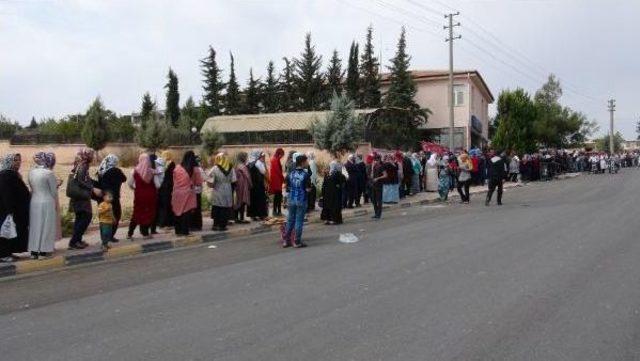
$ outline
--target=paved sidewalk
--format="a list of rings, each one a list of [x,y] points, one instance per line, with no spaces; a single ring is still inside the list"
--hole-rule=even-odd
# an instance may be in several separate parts
[[[118,229],[116,236],[121,242],[113,244],[113,248],[106,252],[101,251],[99,232],[94,228],[90,228],[83,240],[91,246],[83,250],[67,251],[68,237],[57,242],[54,257],[46,259],[31,260],[27,253],[23,254],[24,259],[11,264],[0,264],[0,278],[35,272],[46,271],[81,264],[111,260],[143,253],[166,250],[204,243],[262,233],[277,230],[284,219],[275,220],[238,225],[231,225],[227,232],[211,231],[212,219],[207,216],[203,216],[203,231],[193,233],[187,237],[178,237],[174,234],[173,229],[159,229],[159,234],[155,235],[150,239],[143,239],[137,229],[132,241],[126,239],[128,226],[123,226]],[[391,204],[385,205],[384,209],[402,208],[431,203],[439,202],[437,192],[423,192],[403,199],[397,204]],[[351,218],[360,217],[372,213],[372,208],[370,204],[358,208],[343,210],[343,217],[346,221]],[[320,223],[320,212],[316,211],[309,215],[309,223]],[[472,194],[484,193],[488,190],[485,185],[470,188]],[[450,202],[455,201],[460,197],[455,190],[449,194]],[[523,184],[505,183],[505,189],[521,186]]]

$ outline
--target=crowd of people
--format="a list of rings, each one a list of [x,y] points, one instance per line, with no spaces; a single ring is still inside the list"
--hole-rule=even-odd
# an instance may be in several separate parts
[[[89,172],[96,155],[93,150],[85,148],[78,151],[66,185],[66,196],[70,198],[69,206],[74,215],[73,230],[68,246],[70,250],[83,249],[89,245],[82,240],[93,218],[92,201],[97,203],[98,220],[102,247],[106,251],[119,241],[116,234],[123,215],[121,200],[121,187],[125,184],[133,190],[133,208],[126,237],[132,241],[137,228],[143,238],[152,238],[159,228],[172,228],[177,236],[184,236],[203,228],[202,195],[208,189],[213,230],[224,231],[231,225],[265,221],[269,216],[282,217],[284,208],[288,209],[282,236],[282,247],[304,247],[302,232],[307,213],[315,211],[318,205],[321,209],[321,219],[328,225],[343,224],[342,210],[372,203],[375,219],[381,219],[383,203],[396,203],[421,192],[437,192],[441,201],[447,201],[450,192],[457,191],[463,204],[470,203],[470,186],[488,185],[485,204],[489,205],[495,191],[498,205],[502,204],[503,181],[522,182],[551,179],[557,174],[570,171],[599,173],[640,165],[638,153],[617,154],[553,151],[519,155],[495,151],[474,149],[452,153],[431,153],[373,152],[367,155],[349,154],[345,163],[334,160],[324,169],[319,169],[314,154],[291,151],[286,155],[279,147],[267,162],[267,153],[260,150],[238,153],[232,160],[225,152],[212,156],[210,169],[205,170],[199,157],[192,151],[187,151],[178,164],[170,150],[160,154],[142,153],[129,175],[122,172],[117,155],[109,154],[102,159],[95,174]],[[63,183],[53,172],[56,162],[55,153],[37,152],[25,183],[19,172],[22,162],[21,154],[8,154],[0,159],[0,189],[12,191],[0,192],[0,262],[12,262],[15,254],[29,251],[34,259],[51,257],[56,241],[62,238],[58,190]]]

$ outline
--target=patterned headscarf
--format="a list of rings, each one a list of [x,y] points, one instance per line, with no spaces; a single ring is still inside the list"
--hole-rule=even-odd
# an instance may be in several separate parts
[[[56,158],[54,153],[50,152],[38,152],[34,155],[33,160],[36,165],[44,167],[48,169],[53,169],[56,163]]]
[[[251,163],[253,163],[257,161],[262,155],[262,151],[260,150],[254,150],[250,153],[248,162]]]
[[[5,157],[0,158],[0,171],[9,170],[19,171],[18,170],[16,159],[21,154],[17,153],[10,153],[3,156]]]
[[[76,172],[79,167],[89,167],[89,165],[93,159],[95,151],[89,148],[80,148],[76,154],[76,155],[72,172]]]
[[[109,154],[101,161],[98,171],[98,175],[102,176],[108,171],[113,168],[117,167],[119,162],[119,158],[115,155],[113,154]]]

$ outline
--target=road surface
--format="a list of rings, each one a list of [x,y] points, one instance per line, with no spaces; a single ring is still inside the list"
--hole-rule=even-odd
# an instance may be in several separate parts
[[[203,246],[0,282],[0,360],[84,360],[399,360],[640,360],[640,171],[624,170],[620,175],[587,175],[569,180],[529,185],[506,193],[504,206],[485,208],[481,195],[472,197],[472,205],[426,206],[388,212],[380,223],[364,218],[339,227],[312,226],[305,235],[310,247],[300,250],[278,249],[274,234],[217,243],[216,249]],[[352,232],[360,238],[356,244],[338,243],[339,233]]]

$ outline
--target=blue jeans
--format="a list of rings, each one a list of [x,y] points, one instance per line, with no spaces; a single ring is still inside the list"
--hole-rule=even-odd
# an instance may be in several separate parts
[[[300,245],[301,240],[304,222],[304,218],[307,210],[307,202],[293,202],[289,199],[288,209],[288,213],[285,231],[286,238],[287,243],[293,230],[295,229],[296,238],[296,243]]]

